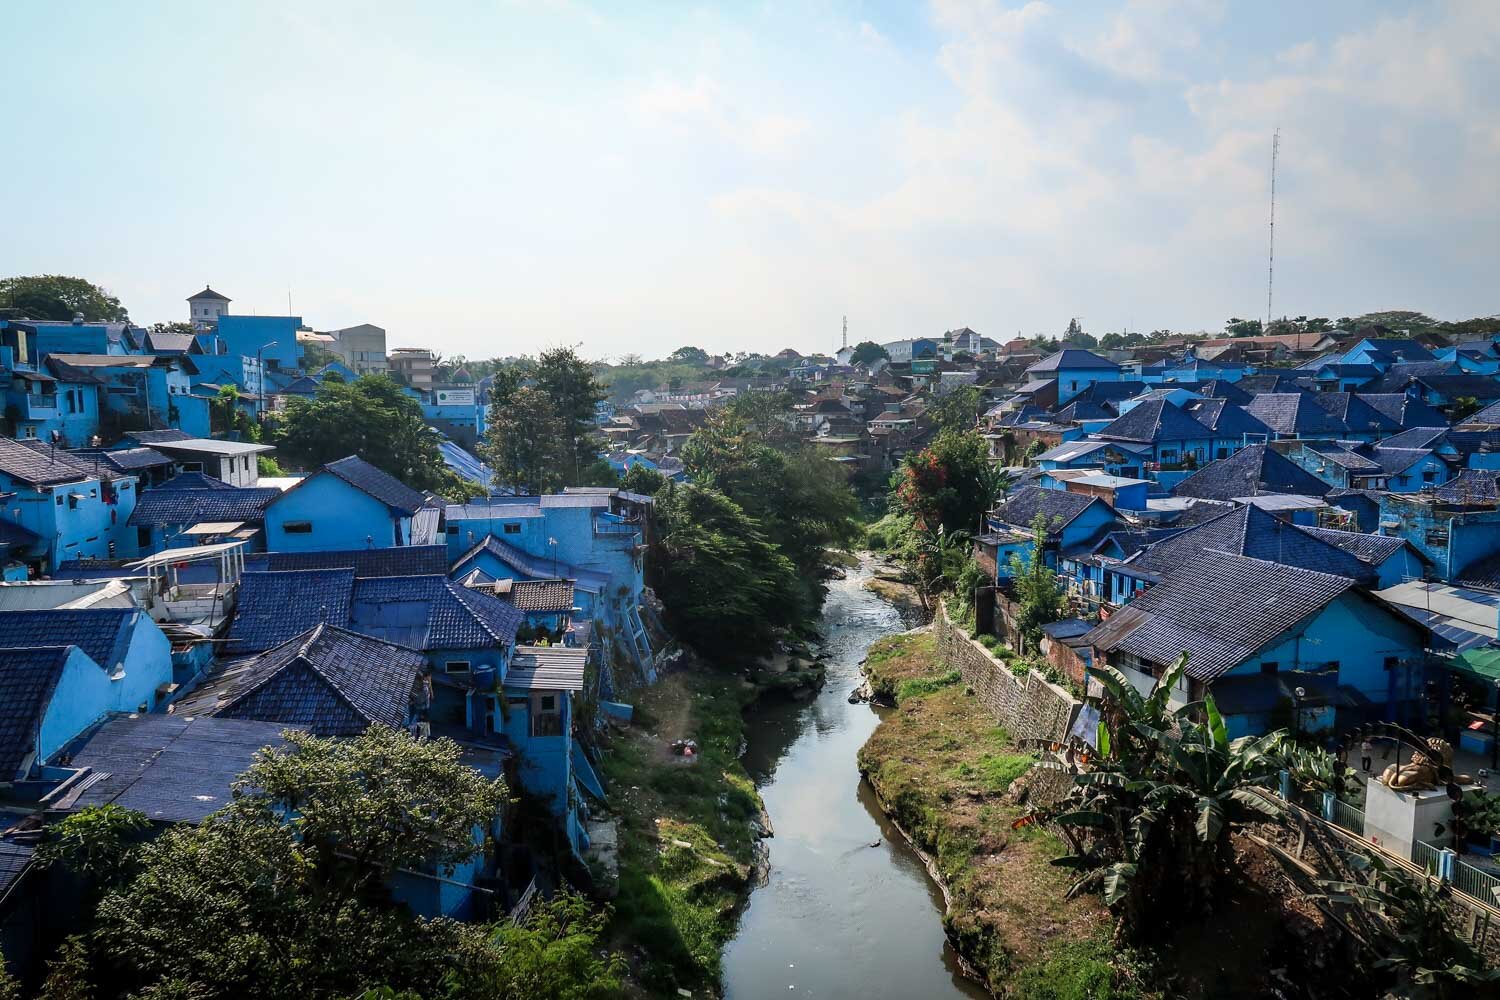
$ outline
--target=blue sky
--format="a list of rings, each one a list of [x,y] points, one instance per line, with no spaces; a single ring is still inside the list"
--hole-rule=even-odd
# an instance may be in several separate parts
[[[297,312],[319,330],[372,321],[389,329],[392,343],[485,357],[578,343],[589,356],[660,355],[686,342],[714,350],[828,349],[847,313],[852,338],[887,340],[967,325],[993,336],[1060,332],[1074,314],[1088,330],[1217,328],[1228,315],[1264,316],[1268,164],[1272,129],[1283,130],[1278,188],[1276,313],[1338,316],[1384,308],[1418,308],[1447,319],[1500,313],[1500,10],[1493,3],[1221,2],[1202,0],[1006,4],[967,0],[928,3],[593,4],[560,2],[410,3],[30,4],[8,11],[6,217],[0,272],[83,274],[119,294],[138,321],[185,318],[185,296],[211,282],[243,312]]]

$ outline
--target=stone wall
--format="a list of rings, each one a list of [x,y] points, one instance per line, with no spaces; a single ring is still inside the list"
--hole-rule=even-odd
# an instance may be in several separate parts
[[[1015,740],[1033,739],[1060,741],[1065,740],[1080,705],[1067,691],[1050,683],[1033,671],[1019,678],[986,648],[948,620],[941,609],[933,624],[940,653],[947,664],[959,670],[964,682]]]

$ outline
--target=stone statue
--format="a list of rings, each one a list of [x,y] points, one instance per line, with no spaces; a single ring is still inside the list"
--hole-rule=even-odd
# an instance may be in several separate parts
[[[1433,737],[1426,740],[1427,749],[1414,751],[1410,760],[1404,763],[1389,765],[1380,776],[1380,780],[1391,789],[1399,791],[1417,791],[1437,788],[1441,782],[1438,768],[1442,766],[1452,768],[1453,750],[1450,744],[1439,738]],[[1461,785],[1472,784],[1472,778],[1467,775],[1453,775],[1452,782]]]

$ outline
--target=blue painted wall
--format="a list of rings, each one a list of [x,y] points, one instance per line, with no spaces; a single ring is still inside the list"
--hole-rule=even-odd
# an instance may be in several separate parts
[[[285,370],[301,368],[303,351],[296,339],[296,331],[304,325],[300,316],[246,316],[229,314],[219,317],[217,332],[226,345],[228,354],[255,358],[258,350],[265,348],[261,356],[268,367],[276,366]],[[266,347],[273,342],[276,346]]]
[[[72,646],[55,690],[43,714],[38,739],[38,762],[49,759],[90,726],[114,709],[114,685],[103,670],[76,646]],[[59,636],[58,642],[66,642],[65,637]]]
[[[0,472],[0,491],[17,494],[3,505],[4,515],[39,536],[45,549],[42,568],[49,573],[54,572],[61,561],[79,558],[111,558],[110,542],[123,543],[126,539],[125,523],[134,507],[136,482],[133,477],[118,481],[114,491],[120,502],[112,505],[106,502],[100,480],[91,477],[76,483],[35,489]],[[116,552],[122,557],[130,552]]]
[[[410,518],[396,516],[386,505],[331,474],[320,470],[274,500],[265,511],[264,522],[268,551],[331,551],[389,547],[410,542]],[[284,527],[289,522],[311,522],[311,533],[288,533]]]
[[[1120,370],[1111,368],[1088,368],[1086,369],[1058,369],[1055,374],[1058,384],[1059,405],[1064,404],[1095,383],[1119,381],[1121,377]]]

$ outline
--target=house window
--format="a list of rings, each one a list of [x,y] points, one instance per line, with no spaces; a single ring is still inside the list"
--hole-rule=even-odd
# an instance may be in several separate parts
[[[470,662],[466,660],[450,660],[445,665],[445,671],[450,674],[468,674],[470,671]]]
[[[1422,475],[1424,484],[1433,484],[1436,480],[1436,471],[1430,469],[1424,471]]]
[[[449,525],[446,529],[447,534],[451,536],[456,536],[459,532],[459,527],[456,525]]]
[[[519,534],[521,531],[521,525],[518,523],[505,523],[503,526],[503,530],[504,534]]]
[[[1386,672],[1394,671],[1400,664],[1400,658],[1395,656],[1385,657],[1383,665]]]
[[[68,494],[68,508],[75,511],[78,507],[78,495],[74,494]]]
[[[151,529],[146,527],[138,527],[137,532],[137,538],[138,546],[142,549],[148,549],[151,545]]]
[[[37,430],[35,426],[27,424],[22,429],[22,437],[28,439],[35,439],[37,436]]]
[[[1331,660],[1324,664],[1324,669],[1331,672],[1339,672],[1341,664],[1339,660]]]
[[[530,732],[531,737],[553,737],[562,735],[562,719],[559,696],[554,692],[532,694],[530,720],[531,727]]]
[[[1261,673],[1266,674],[1275,674],[1279,672],[1279,663],[1276,661],[1262,661],[1260,668]]]
[[[304,534],[312,532],[312,521],[286,521],[283,526],[284,532],[290,534]]]

